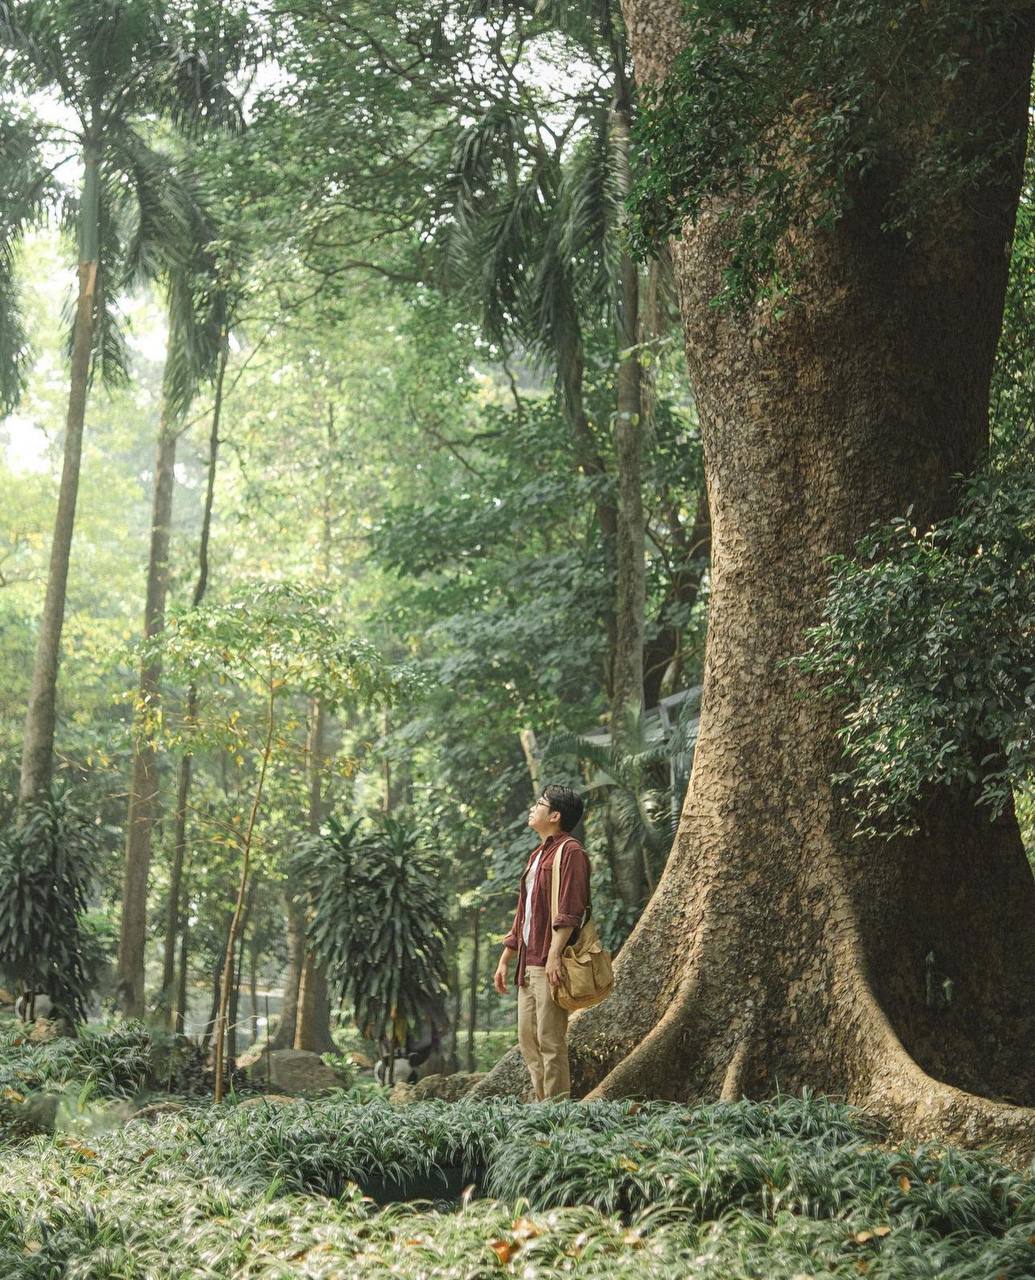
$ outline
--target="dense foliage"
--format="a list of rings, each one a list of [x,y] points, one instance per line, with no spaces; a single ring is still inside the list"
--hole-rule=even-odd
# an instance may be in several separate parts
[[[839,780],[846,784],[862,830],[890,835],[917,827],[941,786],[963,785],[997,817],[1035,773],[1035,740],[1032,735],[1035,688],[1033,569],[1035,565],[1035,473],[1023,458],[1012,465],[1008,474],[986,473],[969,485],[962,515],[922,530],[904,516],[866,537],[854,558],[835,562],[822,624],[809,634],[810,652],[798,665],[823,679],[826,693],[843,701],[848,711],[841,735],[849,767]]]

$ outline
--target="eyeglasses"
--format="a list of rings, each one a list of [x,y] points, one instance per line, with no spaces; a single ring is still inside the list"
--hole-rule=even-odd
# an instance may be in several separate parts
[[[533,810],[541,805],[545,805],[549,808],[549,801],[543,798],[539,798],[529,807]]]

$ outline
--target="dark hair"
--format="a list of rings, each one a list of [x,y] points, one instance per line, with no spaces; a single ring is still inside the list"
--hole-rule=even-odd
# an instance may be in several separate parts
[[[582,818],[584,807],[583,799],[570,787],[558,784],[549,784],[542,790],[542,798],[548,802],[551,811],[557,811],[560,815],[560,824],[563,831],[567,833],[571,832]]]

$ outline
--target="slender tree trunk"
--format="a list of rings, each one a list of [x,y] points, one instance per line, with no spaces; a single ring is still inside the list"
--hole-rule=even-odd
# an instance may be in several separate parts
[[[275,724],[275,708],[276,686],[271,672],[269,679],[266,731],[260,770],[244,840],[237,898],[228,933],[218,1010],[215,1027],[214,1084],[214,1099],[217,1103],[222,1100],[224,1089],[224,1065],[225,1034],[230,994],[234,981],[235,950],[243,916],[249,877],[252,843],[255,825],[262,797],[271,754]]]
[[[319,1053],[336,1050],[330,1027],[330,1002],[326,974],[306,945],[299,976],[293,1047]],[[323,821],[324,811],[322,790],[325,761],[326,711],[318,699],[312,699],[310,707],[307,763],[309,778],[308,828],[312,835],[318,835]],[[332,544],[333,470],[329,464],[326,468],[321,505],[321,560],[325,579],[330,580]],[[333,402],[327,404],[326,437],[328,464],[333,457],[338,442]],[[387,758],[385,764],[385,807],[387,812],[390,781]],[[302,926],[304,932],[306,922],[303,913]]]
[[[299,990],[305,955],[305,910],[292,895],[289,887],[285,894],[288,965],[285,978],[280,1021],[276,1035],[271,1042],[271,1049],[293,1048],[294,1044]]]
[[[695,502],[694,522],[689,530],[681,523],[678,509],[673,502],[668,515],[673,560],[675,564],[669,591],[663,607],[664,612],[677,605],[686,614],[693,607],[700,591],[702,580],[710,562],[711,548],[711,519],[706,485],[702,485]],[[684,640],[681,628],[669,624],[659,626],[655,641],[645,649],[645,703],[649,706],[655,705],[659,698],[678,689],[683,678],[683,652]]]
[[[258,1041],[259,1031],[257,997],[258,979],[258,968],[259,952],[257,946],[253,945],[250,952],[249,981],[249,996],[251,1008],[251,1026],[252,1044]]]
[[[56,691],[68,576],[75,518],[99,283],[100,153],[91,145],[84,152],[85,169],[80,217],[78,283],[62,471],[51,549],[46,592],[33,669],[23,737],[19,799],[19,810],[44,796],[51,784],[56,720]]]
[[[173,982],[176,939],[180,924],[180,907],[184,860],[186,855],[189,800],[192,781],[192,757],[185,753],[180,759],[174,832],[173,857],[170,869],[170,884],[163,958],[162,992],[166,1005],[170,1003],[169,995]],[[196,608],[202,601],[206,592],[209,573],[209,548],[220,437],[220,431],[225,381],[229,355],[229,333],[224,328],[217,370],[209,440],[206,490],[199,543],[198,572],[191,604]],[[188,690],[186,717],[188,723],[193,722],[197,714],[198,688],[192,683]]]
[[[202,1045],[206,1049],[212,1040],[215,1029],[219,1009],[221,976],[224,965],[226,949],[224,944],[213,967],[212,974],[212,998],[210,1012],[202,1037]],[[232,913],[227,913],[225,928],[229,929]]]
[[[477,1000],[480,984],[480,909],[476,907],[472,913],[471,924],[472,949],[469,979],[469,1003],[466,1050],[467,1070],[473,1073],[476,1069],[477,1059],[475,1045],[475,1036],[477,1021]]]
[[[185,1033],[188,986],[189,938],[190,932],[189,908],[182,913],[182,924],[180,938],[179,968],[175,1002],[173,1010],[172,1029],[179,1034]]]
[[[940,795],[919,835],[871,847],[857,839],[829,779],[839,763],[839,714],[784,661],[799,651],[825,590],[828,556],[849,553],[870,524],[912,510],[918,525],[952,512],[956,474],[971,472],[986,447],[989,380],[1000,328],[1011,234],[1021,182],[1033,35],[1026,17],[1007,44],[979,49],[952,85],[916,86],[914,126],[923,141],[944,118],[987,126],[991,176],[942,208],[935,201],[910,244],[882,230],[883,204],[872,175],[858,185],[849,213],[830,231],[811,230],[799,245],[799,303],[779,319],[716,308],[729,223],[711,208],[685,229],[676,253],[689,361],[701,418],[713,522],[712,586],[701,733],[679,835],[660,886],[619,959],[614,996],[571,1022],[577,1089],[592,1096],[740,1097],[805,1086],[840,1095],[885,1117],[899,1134],[969,1143],[999,1142],[1018,1159],[1035,1155],[1033,1111],[990,1098],[1034,1102],[1035,885],[1011,814],[994,823],[955,790]],[[626,0],[639,72],[656,80],[684,32],[678,3]],[[955,984],[952,1006],[933,1010],[925,999],[926,957],[934,952],[936,969]],[[500,1065],[485,1091],[517,1088],[522,1075],[512,1059]]]
[[[157,658],[146,658],[141,665],[128,814],[118,961],[118,988],[120,1008],[127,1017],[142,1017],[145,1011],[144,988],[147,895],[152,833],[158,805],[158,780],[154,717],[159,713],[161,664]],[[144,619],[145,642],[153,639],[163,631],[168,581],[168,561],[175,472],[177,433],[164,412],[159,430]]]
[[[453,957],[451,969],[452,1023],[450,1031],[450,1039],[449,1058],[451,1071],[459,1070],[459,1029],[462,1012],[462,992],[459,951],[460,947],[459,927],[454,927]]]
[[[299,981],[296,1021],[293,1048],[321,1053],[334,1051],[335,1047],[330,1028],[330,1006],[326,976],[311,951],[306,950]],[[312,834],[318,834],[323,818],[322,790],[326,713],[318,699],[313,699],[310,708],[310,724],[307,754],[309,773],[309,829]]]
[[[254,878],[249,885],[246,902],[240,929],[240,940],[228,1013],[227,1058],[231,1074],[236,1066],[238,1036],[237,1032],[239,1017],[240,995],[244,965],[244,957],[248,926],[250,922],[255,898],[255,883]]]
[[[568,281],[561,281],[565,296],[561,308],[569,322],[558,332],[554,352],[563,409],[571,434],[575,465],[582,474],[596,478],[599,482],[594,491],[595,514],[601,535],[605,563],[610,571],[615,566],[618,513],[615,499],[609,480],[607,467],[598,449],[584,401],[584,348],[576,303]],[[608,602],[603,619],[608,641],[606,661],[605,682],[610,691],[617,635],[617,623],[613,603]]]

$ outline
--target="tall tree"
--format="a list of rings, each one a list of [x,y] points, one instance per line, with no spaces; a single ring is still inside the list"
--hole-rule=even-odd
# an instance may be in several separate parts
[[[202,51],[194,12],[144,0],[25,0],[0,4],[0,46],[13,84],[57,100],[73,123],[70,131],[64,122],[49,131],[60,144],[71,134],[83,176],[75,211],[78,293],[74,316],[69,393],[62,473],[47,582],[23,740],[20,799],[23,805],[44,795],[51,781],[59,656],[90,376],[95,365],[117,373],[122,360],[112,298],[125,279],[147,269],[156,243],[176,216],[177,185],[167,163],[155,153],[148,137],[152,122],[163,118],[183,127],[237,116],[226,82],[228,41]]]
[[[167,279],[168,338],[160,411],[144,613],[144,641],[153,640],[164,627],[177,443],[185,418],[201,379],[218,369],[226,335],[225,292],[216,285],[213,270],[206,275],[207,244],[212,234],[211,226],[200,206],[194,209],[186,237],[165,242],[162,253],[176,255]],[[140,667],[128,809],[118,963],[118,996],[121,1009],[128,1017],[144,1016],[144,953],[146,933],[147,889],[151,857],[152,833],[158,810],[159,788],[154,722],[160,711],[161,656],[153,648]]]
[[[500,45],[508,38],[516,47],[510,58],[520,65],[524,44],[560,32],[571,51],[598,72],[563,107],[568,116],[562,129],[550,126],[559,104],[516,90],[511,98],[491,99],[479,117],[461,134],[454,152],[455,187],[450,248],[467,288],[480,291],[485,328],[497,342],[518,341],[552,365],[572,435],[572,459],[584,474],[600,479],[594,490],[598,524],[616,586],[605,620],[610,638],[606,676],[612,734],[618,743],[643,708],[646,581],[646,523],[643,499],[643,447],[646,418],[641,367],[640,272],[624,233],[624,201],[632,184],[633,85],[617,3],[602,0],[585,7],[553,0],[547,4],[488,4],[485,9],[513,13],[515,31],[500,27]],[[585,395],[586,342],[610,326],[616,372],[610,441],[594,428]],[[645,900],[646,884],[637,851],[611,839],[612,876],[631,919]]]
[[[955,474],[972,470],[987,446],[989,381],[999,332],[1027,127],[1033,33],[1027,4],[946,4],[933,25],[923,3],[777,7],[763,24],[727,0],[626,0],[637,76],[657,89],[646,125],[660,191],[640,207],[656,234],[673,233],[690,367],[700,410],[713,523],[709,632],[700,738],[679,834],[660,886],[621,956],[615,997],[572,1023],[580,1088],[593,1096],[736,1097],[810,1085],[878,1111],[904,1132],[968,1141],[998,1139],[1031,1156],[1031,1111],[989,1098],[1035,1102],[1030,991],[1035,980],[1035,886],[1011,815],[992,824],[963,789],[945,789],[921,833],[871,848],[857,839],[829,779],[838,765],[840,714],[787,665],[817,615],[831,553],[849,553],[870,523],[912,509],[918,525],[952,510]],[[926,999],[925,960],[951,981],[951,1003]],[[488,1087],[514,1087],[520,1075],[512,1061],[499,1066]]]

